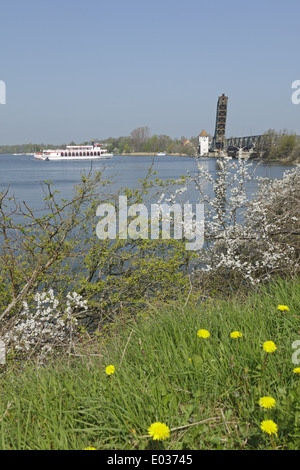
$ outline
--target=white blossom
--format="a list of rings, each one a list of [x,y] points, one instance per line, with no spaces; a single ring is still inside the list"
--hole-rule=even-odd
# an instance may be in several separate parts
[[[23,353],[29,354],[35,352],[38,358],[42,360],[57,347],[70,342],[72,335],[78,324],[74,312],[79,309],[88,309],[87,303],[77,292],[68,293],[66,305],[64,309],[59,308],[60,301],[56,298],[52,289],[47,292],[39,292],[34,295],[35,307],[29,307],[27,302],[23,301],[23,309],[21,313],[18,317],[12,329],[3,336],[3,339],[6,344],[8,352],[14,350]]]
[[[198,174],[191,178],[199,192],[200,200],[205,206],[205,234],[206,246],[199,254],[203,272],[220,273],[227,277],[231,273],[254,285],[264,280],[270,279],[273,273],[288,272],[292,273],[299,269],[299,263],[296,250],[288,240],[288,235],[300,230],[299,224],[300,210],[299,206],[300,188],[300,167],[285,172],[281,180],[255,177],[255,169],[249,161],[250,153],[243,159],[241,148],[236,161],[222,153],[221,158],[217,161],[218,173],[215,179],[201,165],[201,158],[197,159]],[[247,194],[247,183],[252,180],[256,180],[259,184],[258,192],[252,197]],[[208,191],[208,184],[212,191]],[[212,192],[213,196],[208,196]]]

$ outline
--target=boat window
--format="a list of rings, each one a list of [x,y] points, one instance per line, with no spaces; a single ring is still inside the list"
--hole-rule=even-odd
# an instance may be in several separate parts
[[[75,152],[72,152],[72,156],[75,156]]]
[[[62,158],[64,155],[62,151],[61,154]]]
[[[98,150],[98,156],[100,156],[100,152]]]
[[[81,153],[80,151],[79,156],[82,156],[82,152]]]
[[[87,152],[87,156],[89,156],[89,152]]]
[[[78,156],[78,152],[76,152],[76,156]]]
[[[71,152],[69,152],[69,156],[71,156]]]
[[[83,152],[83,156],[87,155],[85,154],[87,153]]]

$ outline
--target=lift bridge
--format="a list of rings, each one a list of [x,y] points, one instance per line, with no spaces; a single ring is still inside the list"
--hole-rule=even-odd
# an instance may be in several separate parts
[[[225,134],[227,114],[228,97],[223,94],[218,98],[216,116],[215,133],[212,142],[212,150],[229,150],[234,151],[234,150],[242,147],[245,151],[251,149],[254,145],[258,143],[262,136],[260,135],[240,137],[233,137],[226,139]]]

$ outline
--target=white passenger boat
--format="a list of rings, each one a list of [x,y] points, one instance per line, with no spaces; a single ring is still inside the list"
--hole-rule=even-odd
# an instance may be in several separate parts
[[[113,154],[107,152],[107,149],[103,148],[101,144],[90,145],[66,146],[66,149],[45,149],[40,152],[34,154],[34,158],[40,160],[79,160],[105,159],[112,158]]]
[[[167,156],[167,153],[165,152],[161,152],[157,153],[157,156]]]

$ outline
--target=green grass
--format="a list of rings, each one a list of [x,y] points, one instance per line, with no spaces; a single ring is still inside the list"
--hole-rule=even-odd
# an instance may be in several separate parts
[[[210,300],[204,303],[193,300],[186,307],[183,302],[167,306],[151,307],[151,313],[130,321],[116,324],[109,338],[101,338],[91,346],[83,346],[80,355],[55,359],[45,367],[39,367],[29,362],[21,371],[9,364],[0,377],[0,449],[83,449],[89,445],[99,449],[121,450],[162,448],[171,450],[226,449],[300,449],[300,375],[293,372],[296,366],[292,361],[292,343],[300,338],[300,281],[279,281],[259,292],[244,298],[238,295],[228,300]],[[147,436],[147,428],[156,420],[165,423],[171,430],[169,439],[157,442]],[[272,419],[278,426],[278,435],[271,438],[260,430],[260,422],[265,419]],[[276,407],[270,410],[262,410],[258,404],[259,398],[267,395],[276,398]],[[263,344],[267,339],[276,342],[277,350],[272,354],[264,353]],[[202,339],[197,336],[197,331],[203,328],[210,332],[210,338]],[[110,364],[115,365],[115,373],[109,376],[105,375],[105,367]],[[244,334],[241,339],[232,339],[229,334],[236,329]],[[277,304],[288,305],[290,312],[278,312]]]

